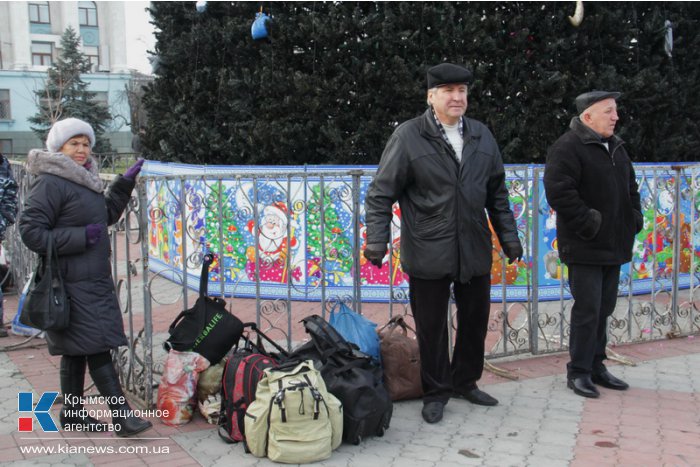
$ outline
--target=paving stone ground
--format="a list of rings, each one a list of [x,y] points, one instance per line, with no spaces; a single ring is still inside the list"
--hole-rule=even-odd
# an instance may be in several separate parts
[[[516,375],[518,380],[511,380],[486,372],[479,386],[501,401],[496,407],[480,407],[455,398],[447,404],[443,421],[434,425],[426,424],[420,416],[421,401],[395,402],[391,425],[384,437],[366,439],[358,446],[342,444],[328,460],[314,464],[320,466],[443,467],[472,465],[479,466],[585,467],[592,466],[700,466],[700,335],[681,338],[619,346],[614,351],[636,362],[636,367],[610,363],[608,369],[631,384],[629,391],[619,392],[601,388],[600,399],[586,399],[575,395],[565,385],[565,366],[568,356],[561,353],[525,358],[496,359],[489,362]],[[33,391],[36,399],[43,391],[58,391],[58,357],[50,357],[42,341],[36,339],[19,348],[0,351],[0,464],[13,466],[110,465],[122,467],[147,465],[180,466],[264,466],[277,464],[245,454],[242,446],[226,444],[218,436],[215,428],[198,415],[188,424],[179,428],[169,427],[153,418],[154,428],[136,438],[121,439],[110,434],[56,433],[18,433],[17,392]],[[23,338],[13,336],[0,340],[0,348],[22,343]],[[55,420],[60,409],[58,405],[51,410]]]

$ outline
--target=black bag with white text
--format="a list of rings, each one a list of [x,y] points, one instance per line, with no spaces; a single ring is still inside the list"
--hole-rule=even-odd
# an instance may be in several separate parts
[[[223,299],[207,297],[207,288],[209,267],[214,258],[211,254],[204,255],[200,281],[199,297],[192,308],[182,311],[169,326],[170,337],[163,343],[165,350],[190,351],[196,352],[208,359],[212,365],[217,364],[224,356],[239,340],[243,331],[243,323],[235,316],[226,310],[226,303]]]

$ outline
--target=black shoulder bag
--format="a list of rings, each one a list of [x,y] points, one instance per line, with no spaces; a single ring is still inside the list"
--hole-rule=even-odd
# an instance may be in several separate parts
[[[194,351],[207,358],[212,365],[217,364],[224,356],[239,340],[243,331],[243,323],[235,316],[226,310],[226,303],[223,299],[207,297],[208,277],[209,267],[214,258],[211,254],[204,255],[200,281],[199,297],[192,308],[182,311],[169,326],[170,337],[163,344],[166,351],[173,349],[179,351]]]
[[[46,255],[39,258],[37,265],[29,280],[30,282],[26,297],[24,301],[19,320],[22,324],[45,331],[58,331],[66,329],[69,325],[70,309],[70,300],[66,294],[58,263],[58,257],[52,233],[48,232]]]

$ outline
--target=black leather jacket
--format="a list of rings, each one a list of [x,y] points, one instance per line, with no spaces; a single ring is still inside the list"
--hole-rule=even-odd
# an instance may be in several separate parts
[[[492,245],[486,210],[501,243],[518,241],[515,219],[509,204],[502,159],[495,139],[486,126],[475,120],[463,117],[464,129],[464,144],[461,163],[457,162],[452,147],[442,138],[430,108],[423,115],[408,121],[399,126],[390,138],[383,153],[376,176],[369,187],[365,202],[366,215],[367,244],[386,244],[390,238],[391,206],[397,200],[401,209],[401,262],[403,270],[410,276],[425,279],[436,279],[448,277],[466,284],[473,276],[489,274],[492,266]]]

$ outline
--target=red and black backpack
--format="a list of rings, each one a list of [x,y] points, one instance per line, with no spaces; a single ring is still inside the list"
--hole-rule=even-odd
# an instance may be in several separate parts
[[[279,366],[279,357],[266,351],[261,341],[261,337],[273,345],[283,356],[288,353],[258,329],[254,323],[247,323],[243,326],[255,331],[258,340],[254,344],[246,334],[243,338],[245,342],[243,347],[238,347],[226,361],[222,377],[221,398],[221,407],[218,432],[221,438],[228,443],[234,443],[245,441],[244,419],[247,408],[254,401],[258,383],[262,377],[266,368]]]

